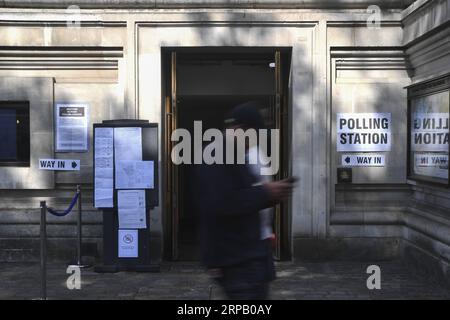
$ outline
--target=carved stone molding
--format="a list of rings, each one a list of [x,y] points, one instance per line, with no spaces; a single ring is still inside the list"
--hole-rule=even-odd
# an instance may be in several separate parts
[[[310,0],[119,0],[79,0],[75,3],[82,8],[128,8],[132,9],[137,8],[155,9],[174,8],[309,8],[332,9],[365,9],[371,5],[377,5],[382,8],[389,9],[403,9],[415,1],[413,0]],[[16,7],[39,8],[66,8],[74,4],[74,0],[0,0],[0,7]]]
[[[0,47],[0,70],[14,70],[18,69],[33,70],[41,70],[53,69],[68,70],[99,69],[118,70],[118,59],[123,58],[123,51],[121,47],[105,47],[101,48],[95,47]]]

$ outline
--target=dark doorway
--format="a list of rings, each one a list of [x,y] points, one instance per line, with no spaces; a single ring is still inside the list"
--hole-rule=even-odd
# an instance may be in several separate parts
[[[179,120],[179,128],[186,128],[194,137],[194,121],[202,121],[202,127],[203,131],[212,128],[222,129],[225,116],[234,106],[244,102],[258,100],[264,107],[262,111],[273,109],[273,96],[206,96],[182,96],[178,98]],[[192,185],[195,179],[194,168],[195,164],[183,164],[179,166],[179,221],[178,250],[180,260],[197,260],[198,254],[195,208],[193,201]]]
[[[252,100],[258,100],[262,106],[261,111],[269,128],[281,128],[282,145],[286,146],[288,142],[287,115],[287,86],[290,64],[290,50],[270,48],[178,48],[163,50],[165,86],[165,154],[166,170],[165,174],[166,202],[164,217],[164,237],[165,241],[164,252],[166,258],[177,260],[198,260],[197,234],[192,189],[192,184],[195,178],[193,171],[195,165],[172,165],[169,152],[173,146],[170,140],[170,133],[177,128],[187,129],[193,137],[194,121],[202,121],[202,131],[212,128],[222,129],[225,116],[234,106]],[[288,222],[287,215],[281,220],[281,211],[288,210],[278,206],[273,228],[280,238],[276,257],[282,258],[282,247],[287,246],[283,242],[288,241]],[[275,180],[286,175],[288,171],[287,158],[282,156],[281,169]],[[285,57],[284,68],[281,68],[281,56]],[[282,148],[280,152],[285,153],[288,148]],[[280,79],[283,72],[285,79]]]

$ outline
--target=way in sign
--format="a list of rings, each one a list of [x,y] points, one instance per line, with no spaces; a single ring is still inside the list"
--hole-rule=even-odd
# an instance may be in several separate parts
[[[379,157],[357,157],[357,163],[362,164],[372,164],[372,159],[373,161],[373,163],[377,163],[380,164],[381,162],[381,158]]]
[[[343,155],[342,158],[342,164],[345,166],[384,166],[385,164],[385,159],[384,155]]]
[[[39,169],[44,170],[69,170],[71,171],[76,170],[80,170],[80,160],[55,159],[39,159]]]

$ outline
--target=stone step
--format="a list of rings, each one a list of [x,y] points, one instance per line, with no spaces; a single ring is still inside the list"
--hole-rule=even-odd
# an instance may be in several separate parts
[[[5,238],[38,238],[40,234],[40,226],[37,224],[0,224],[0,237]],[[54,237],[63,238],[75,238],[77,235],[77,229],[76,225],[47,224],[47,236],[50,238]],[[101,237],[103,233],[103,226],[100,224],[96,225],[82,225],[82,234],[83,238]]]
[[[0,238],[0,262],[37,262],[40,258],[40,238],[18,238],[10,239]],[[48,261],[63,261],[68,262],[71,260],[75,259],[77,252],[77,243],[75,238],[49,238],[47,241],[47,257]],[[83,239],[82,251],[83,255],[100,259],[102,252],[102,238],[89,238],[87,239]]]
[[[40,216],[41,214],[40,209],[0,209],[0,224],[26,224],[28,223],[33,224],[40,223]],[[71,212],[65,216],[61,217],[55,216],[49,213],[48,212],[46,218],[48,223],[59,223],[63,224],[72,223],[76,223],[78,214],[77,208],[73,208]],[[95,224],[102,223],[103,216],[101,211],[93,210],[82,210],[82,224]]]

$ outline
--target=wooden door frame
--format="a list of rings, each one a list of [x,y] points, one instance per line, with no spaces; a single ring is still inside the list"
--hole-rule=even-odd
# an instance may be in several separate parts
[[[163,159],[164,163],[163,168],[164,172],[162,185],[164,189],[164,207],[162,211],[163,215],[163,257],[168,260],[177,260],[178,256],[178,206],[177,199],[178,181],[177,177],[178,173],[177,166],[173,165],[171,157],[171,152],[173,145],[171,138],[171,133],[177,126],[178,113],[176,108],[177,104],[176,85],[176,51],[171,50],[167,51],[162,51],[161,56],[163,75],[162,97],[163,96],[162,120],[164,124],[164,144]]]

